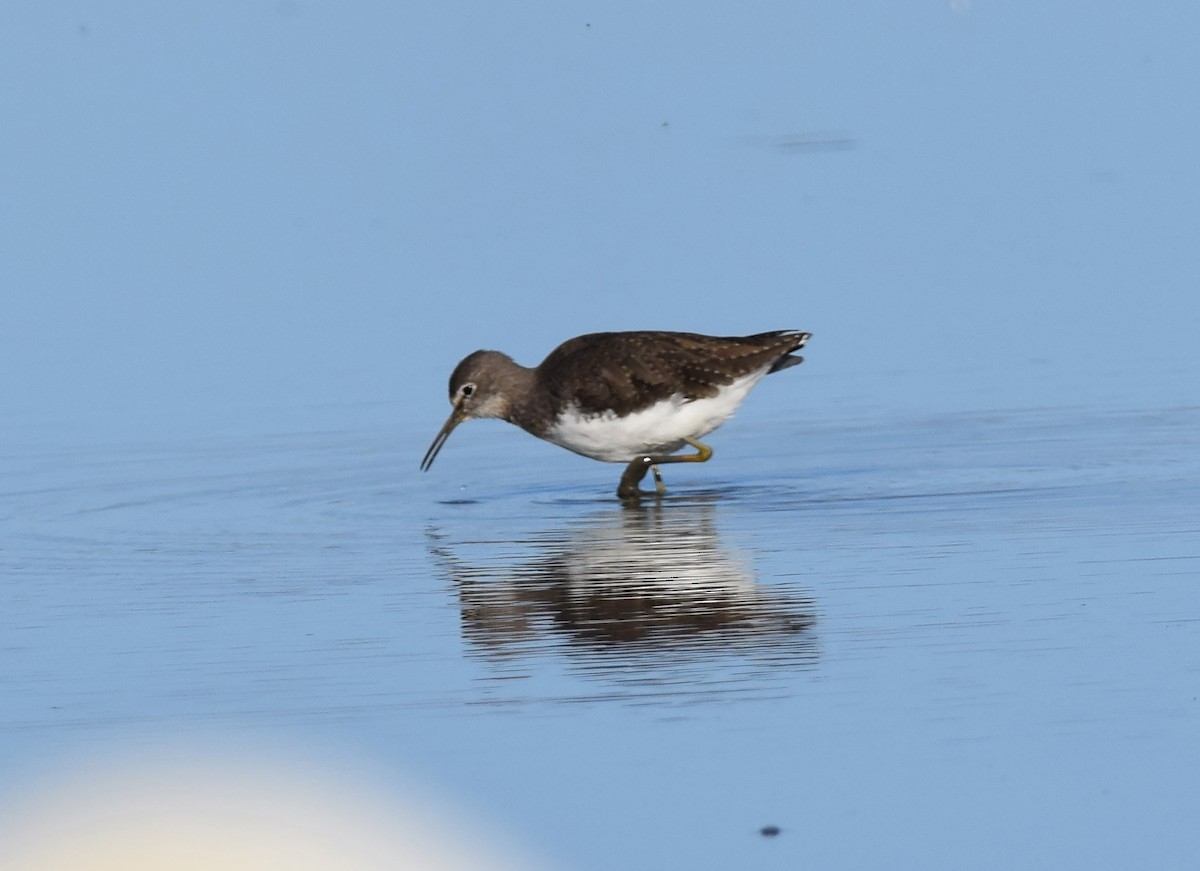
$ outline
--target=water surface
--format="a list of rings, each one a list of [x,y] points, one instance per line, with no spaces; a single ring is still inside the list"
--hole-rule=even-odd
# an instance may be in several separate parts
[[[111,752],[170,736],[293,743],[314,756],[350,754],[394,778],[434,783],[563,867],[591,867],[977,866],[985,843],[990,867],[1185,866],[1198,856],[1192,816],[1200,780],[1200,636],[1197,408],[1100,410],[1046,409],[796,424],[764,413],[717,436],[710,464],[669,471],[667,497],[624,508],[611,494],[619,469],[582,460],[503,428],[464,428],[426,476],[414,471],[423,429],[401,439],[373,430],[134,444],[76,445],[10,450],[3,500],[4,766],[18,772],[65,751]]]

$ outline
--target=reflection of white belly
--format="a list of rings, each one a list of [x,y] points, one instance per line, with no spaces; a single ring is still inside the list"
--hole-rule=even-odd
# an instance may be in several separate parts
[[[613,462],[627,462],[646,453],[670,453],[683,446],[685,438],[699,438],[711,432],[729,419],[751,389],[767,372],[769,367],[764,367],[721,389],[717,396],[689,401],[678,395],[625,417],[619,417],[612,413],[588,416],[580,414],[574,406],[569,406],[545,437],[549,441],[575,452],[599,460]]]

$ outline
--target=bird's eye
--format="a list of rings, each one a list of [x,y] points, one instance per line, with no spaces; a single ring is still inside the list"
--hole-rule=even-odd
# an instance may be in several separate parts
[[[460,389],[461,395],[465,398],[472,396],[476,389],[474,383],[466,383]]]

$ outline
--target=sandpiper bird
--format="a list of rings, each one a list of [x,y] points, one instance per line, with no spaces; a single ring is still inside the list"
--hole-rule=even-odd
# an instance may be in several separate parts
[[[804,346],[811,333],[787,330],[740,337],[715,337],[689,333],[653,331],[593,333],[570,339],[554,350],[535,368],[523,367],[501,352],[480,349],[461,361],[450,377],[449,396],[453,411],[424,456],[420,469],[427,471],[455,426],[470,418],[498,418],[515,424],[534,435],[592,459],[628,464],[620,480],[617,495],[624,500],[642,496],[638,485],[649,469],[654,475],[658,494],[666,492],[657,466],[668,463],[708,461],[713,450],[697,441],[729,419],[751,389],[764,376],[800,363],[804,358],[791,354]],[[696,449],[696,454],[674,454],[686,444]]]

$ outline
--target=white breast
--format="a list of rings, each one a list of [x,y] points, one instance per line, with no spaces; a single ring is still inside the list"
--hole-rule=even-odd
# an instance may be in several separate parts
[[[598,415],[582,415],[574,405],[568,407],[545,437],[548,441],[594,459],[610,462],[628,462],[639,456],[652,453],[671,453],[684,445],[684,438],[699,438],[711,432],[729,419],[754,385],[768,373],[769,365],[722,388],[716,397],[688,400],[677,394],[650,407],[624,417],[609,412]]]

